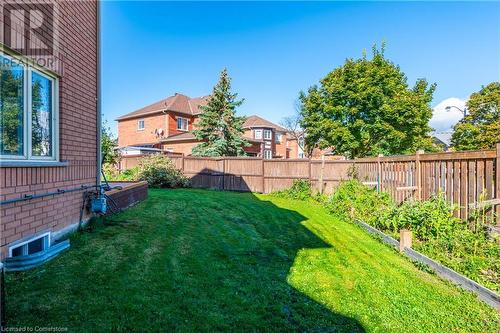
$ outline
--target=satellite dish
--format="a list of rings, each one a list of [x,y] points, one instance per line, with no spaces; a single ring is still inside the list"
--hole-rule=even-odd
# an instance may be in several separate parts
[[[163,136],[164,130],[161,128],[157,128],[159,129],[155,129],[155,134],[158,136]]]

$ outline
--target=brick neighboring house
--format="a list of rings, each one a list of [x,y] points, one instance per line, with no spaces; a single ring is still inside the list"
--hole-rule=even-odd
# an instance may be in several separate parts
[[[83,186],[96,187],[99,182],[97,162],[99,153],[98,143],[99,113],[98,108],[99,86],[99,18],[99,1],[32,1],[26,0],[9,3],[2,1],[0,7],[0,53],[2,82],[10,82],[1,89],[0,164],[0,259],[12,256],[31,254],[47,248],[58,236],[74,227],[80,220]]]
[[[190,98],[182,94],[177,93],[167,98],[130,113],[117,118],[118,124],[118,145],[120,148],[132,146],[152,146],[161,147],[160,142],[165,139],[173,136],[189,132],[193,130],[193,125],[201,111],[198,106],[206,105],[208,96],[196,98]]]
[[[118,146],[122,149],[129,147],[148,147],[159,148],[163,151],[173,153],[181,153],[185,155],[190,155],[193,149],[199,142],[192,133],[193,128],[198,120],[201,112],[200,106],[207,104],[208,96],[193,98],[178,93],[167,98],[140,109],[117,118],[118,124]],[[255,156],[267,158],[296,158],[296,156],[290,156],[290,151],[287,147],[287,137],[285,129],[273,123],[258,116],[248,116],[243,126],[245,130],[244,137],[252,144],[244,149],[249,156]]]
[[[251,146],[252,150],[247,151],[248,155],[252,156],[263,157],[267,159],[274,158],[290,158],[287,148],[287,132],[284,128],[256,115],[248,116],[242,128],[245,129],[244,137],[255,142],[260,142],[259,146],[255,145]]]

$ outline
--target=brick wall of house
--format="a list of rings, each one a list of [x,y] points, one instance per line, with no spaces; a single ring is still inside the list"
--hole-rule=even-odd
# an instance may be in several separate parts
[[[177,117],[181,117],[189,119],[189,131],[194,130],[193,125],[196,121],[196,117],[179,114],[173,112],[169,112],[166,114],[157,114],[122,120],[118,120],[118,146],[121,147],[143,144],[155,143],[159,141],[160,137],[155,133],[155,129],[163,129],[164,131],[163,137],[166,137],[186,132],[177,129]],[[138,130],[138,120],[144,120],[144,130]]]
[[[171,136],[177,134],[185,133],[185,131],[178,130],[177,127],[177,118],[180,117],[185,118],[189,120],[188,126],[188,130],[191,131],[195,128],[193,128],[193,124],[195,121],[195,117],[176,113],[172,112],[168,112],[168,127],[167,125],[168,131],[168,136]]]
[[[244,148],[245,152],[248,154],[253,156],[255,153],[255,156],[260,157],[262,156],[260,155],[262,151],[261,143],[250,142],[251,145],[249,146]]]
[[[179,142],[167,142],[162,144],[162,150],[177,153],[181,153],[185,155],[186,156],[191,155],[192,151],[192,150],[195,146],[199,144],[199,142],[189,141],[181,142],[183,141]]]
[[[167,116],[164,114],[156,114],[145,117],[134,118],[118,121],[118,146],[123,147],[144,144],[154,143],[159,141],[160,137],[155,133],[155,129],[164,129],[164,136],[169,135],[166,132],[168,127],[167,120]],[[144,120],[144,130],[138,130],[138,121],[142,119]]]
[[[0,167],[0,201],[19,198],[25,195],[39,194],[86,185],[94,185],[96,181],[96,154],[97,88],[98,26],[97,17],[98,3],[94,1],[61,1],[56,3],[57,44],[55,52],[58,64],[54,70],[59,76],[59,138],[60,161],[68,161],[68,166],[52,167]],[[5,258],[9,243],[45,230],[58,231],[69,225],[79,222],[79,214],[82,201],[82,191],[70,193],[18,203],[4,205],[0,206],[0,257]],[[19,38],[31,38],[24,35],[23,27],[8,24],[1,14],[0,24],[10,30]],[[50,35],[53,31],[44,31],[43,37]],[[34,5],[27,3],[26,8]]]
[[[248,138],[252,138],[254,137],[253,132],[251,129],[245,129],[243,135],[243,136]]]
[[[287,158],[287,154],[286,156],[287,150],[287,139],[285,133],[282,133],[280,143],[276,143],[275,146],[275,156],[278,156],[282,158]]]
[[[299,147],[296,139],[288,138],[287,139],[287,144],[288,154],[288,158],[294,159],[299,158],[298,153]]]

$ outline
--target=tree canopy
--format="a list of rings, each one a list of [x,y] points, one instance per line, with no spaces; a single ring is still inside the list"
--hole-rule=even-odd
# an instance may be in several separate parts
[[[369,156],[413,153],[418,149],[432,150],[433,146],[430,136],[429,120],[433,116],[430,106],[435,88],[435,84],[429,85],[425,79],[419,79],[411,89],[408,85],[407,78],[397,65],[384,57],[384,44],[380,50],[374,45],[372,59],[368,59],[365,54],[361,59],[347,59],[343,65],[335,69],[320,81],[320,85],[312,86],[306,93],[301,92],[299,98],[301,102],[302,126],[306,132],[306,142],[307,146],[331,147],[335,153],[351,158]]]
[[[500,115],[499,111],[500,105],[500,82],[494,82],[484,87],[478,92],[472,94],[466,105],[468,115],[455,125],[452,137],[452,144],[455,150],[466,150],[489,149],[493,149],[496,143],[500,141]]]
[[[303,151],[305,155],[309,158],[311,157],[313,152],[314,146],[306,146],[304,138],[305,138],[305,131],[301,128],[302,120],[302,115],[300,111],[300,101],[296,101],[295,106],[295,113],[291,116],[287,116],[283,118],[280,123],[281,126],[286,129],[287,133],[291,138],[297,142],[299,149]]]
[[[101,151],[103,158],[104,163],[112,164],[116,163],[119,156],[116,151],[117,144],[117,140],[112,133],[110,128],[108,125],[107,121],[103,121],[101,128]]]
[[[23,151],[23,78],[23,72],[19,70],[0,69],[0,76],[0,148],[1,154],[16,155],[22,155]]]
[[[248,141],[243,138],[244,131],[242,127],[246,117],[241,117],[236,115],[236,108],[242,104],[244,100],[237,100],[237,94],[231,92],[231,80],[226,69],[221,72],[218,83],[216,84],[210,97],[209,97],[207,105],[201,107],[202,112],[196,125],[196,128],[193,133],[197,139],[203,142],[194,147],[192,151],[193,155],[202,156],[240,156],[245,154],[243,148],[245,146],[249,146]]]

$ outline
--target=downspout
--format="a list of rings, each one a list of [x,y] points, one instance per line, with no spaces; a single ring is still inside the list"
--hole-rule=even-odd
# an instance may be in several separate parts
[[[96,38],[97,50],[97,58],[96,62],[97,68],[97,85],[96,83],[97,92],[96,109],[97,107],[96,126],[96,187],[99,188],[101,181],[101,165],[102,161],[101,140],[101,105],[102,103],[101,96],[101,40],[100,36],[101,30],[101,7],[101,2],[97,0],[96,4],[97,24],[97,34]]]

